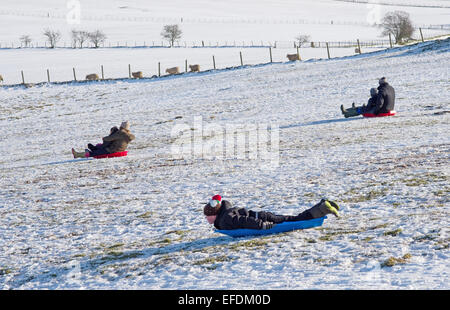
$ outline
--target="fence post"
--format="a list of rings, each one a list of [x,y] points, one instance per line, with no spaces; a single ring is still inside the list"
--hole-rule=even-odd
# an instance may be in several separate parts
[[[422,30],[423,29],[419,28],[420,33],[422,42],[424,42],[424,38],[423,35]]]
[[[214,70],[216,70],[216,66],[215,57],[214,55],[212,56],[213,60],[213,66]]]
[[[389,38],[390,48],[392,48],[393,47],[391,35],[389,32]]]
[[[330,54],[328,42],[326,42],[327,53],[328,55],[328,59],[330,59]]]
[[[158,62],[158,74],[159,78],[161,75],[161,71],[160,62]]]
[[[50,83],[50,78],[49,69],[47,69],[47,73],[48,83]]]
[[[187,58],[185,61],[185,72],[187,72],[187,65],[188,67],[187,62]]]
[[[273,48],[269,47],[270,62],[270,63],[274,62],[272,60],[272,49]]]
[[[241,66],[243,66],[243,62],[242,53],[240,50],[240,58]]]
[[[102,80],[104,80],[104,69],[102,64],[101,67]]]
[[[23,69],[21,72],[22,79],[22,83],[25,84],[24,76]]]
[[[73,70],[74,81],[77,81],[75,69],[74,67]]]
[[[361,52],[361,48],[359,39],[357,39],[358,50],[359,54],[363,53]]]
[[[128,66],[129,78],[131,78],[131,66],[129,63]]]

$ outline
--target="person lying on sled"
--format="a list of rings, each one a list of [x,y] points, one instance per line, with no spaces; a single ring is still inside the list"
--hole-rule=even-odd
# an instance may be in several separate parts
[[[204,207],[203,212],[209,224],[213,224],[217,230],[228,230],[244,228],[251,229],[270,229],[275,225],[283,222],[292,221],[301,221],[314,219],[323,217],[328,214],[332,214],[338,217],[339,206],[334,202],[323,199],[311,208],[295,216],[289,215],[278,215],[270,212],[262,211],[254,211],[243,208],[233,207],[229,201],[225,200],[224,201],[220,195],[214,195],[211,199]]]
[[[379,86],[376,90],[372,88],[371,91],[371,98],[370,98],[367,106],[357,107],[353,104],[352,108],[346,109],[341,104],[341,110],[345,117],[357,116],[364,113],[371,113],[377,115],[381,113],[388,113],[394,110],[395,102],[395,91],[393,87],[388,83],[385,77],[382,77],[379,81]]]
[[[90,157],[121,152],[125,151],[128,145],[131,141],[135,139],[135,136],[130,132],[129,128],[130,126],[128,121],[122,123],[118,131],[113,133],[108,136],[102,138],[103,144],[98,145],[93,149],[86,149],[85,152],[77,152],[72,147],[72,153],[75,158],[79,158]]]

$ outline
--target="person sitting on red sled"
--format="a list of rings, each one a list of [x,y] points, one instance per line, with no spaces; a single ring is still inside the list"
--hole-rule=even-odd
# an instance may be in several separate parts
[[[341,112],[346,118],[356,116],[367,113],[376,115],[383,114],[388,114],[392,111],[394,111],[395,99],[395,91],[393,87],[387,83],[386,78],[382,77],[379,81],[379,86],[377,89],[373,88],[370,91],[371,98],[369,99],[368,104],[358,107],[356,107],[353,103],[352,108],[345,109],[341,104]]]
[[[107,154],[111,154],[125,151],[128,145],[131,141],[135,139],[135,136],[130,132],[129,128],[130,126],[128,121],[122,123],[119,129],[116,127],[111,128],[110,135],[102,138],[103,142],[102,144],[98,144],[94,147],[92,144],[88,144],[89,149],[86,148],[84,152],[77,152],[72,147],[72,153],[74,158],[78,158],[93,157]]]

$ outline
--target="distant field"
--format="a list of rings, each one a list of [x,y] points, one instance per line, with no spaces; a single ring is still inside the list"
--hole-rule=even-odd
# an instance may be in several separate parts
[[[47,69],[49,69],[51,81],[68,81],[73,80],[73,68],[76,68],[76,75],[78,80],[84,79],[86,74],[95,73],[101,75],[101,65],[104,65],[104,78],[121,78],[128,77],[128,65],[130,64],[132,71],[143,71],[144,76],[149,77],[158,74],[158,61],[161,67],[161,75],[166,74],[164,69],[176,66],[183,72],[185,71],[185,60],[190,64],[200,64],[202,71],[213,69],[213,55],[215,59],[217,69],[222,69],[227,67],[240,66],[240,52],[242,56],[244,65],[266,63],[270,62],[270,53],[269,48],[112,48],[98,49],[12,49],[0,51],[4,63],[0,70],[4,80],[4,84],[11,84],[22,83],[21,71],[24,70],[25,83],[47,82]],[[302,60],[325,58],[328,57],[326,48],[301,48],[299,52]],[[296,54],[295,48],[289,49],[272,49],[272,61],[277,62],[287,62],[286,54]],[[355,48],[337,48],[330,51],[331,57],[337,57],[355,55]],[[363,53],[378,50],[381,48],[365,48]]]
[[[149,1],[141,0],[127,1],[123,0],[117,1],[100,0],[95,2],[81,1],[79,9],[69,5],[69,1],[51,0],[42,0],[37,7],[34,1],[25,0],[3,3],[0,9],[0,43],[4,46],[18,41],[21,35],[28,34],[36,41],[43,42],[42,30],[47,27],[60,30],[66,43],[70,45],[70,31],[74,29],[93,30],[98,28],[107,33],[109,42],[160,41],[160,32],[165,24],[179,24],[183,31],[183,40],[190,41],[262,41],[273,41],[292,40],[299,34],[309,34],[314,41],[338,41],[359,39],[364,40],[373,40],[378,38],[381,32],[378,28],[373,26],[387,11],[402,10],[409,12],[412,20],[417,26],[449,23],[449,8],[441,7],[427,8],[410,6],[372,5],[362,3],[327,0],[318,1],[312,0],[282,0],[210,1],[192,0],[188,5],[182,0],[159,0]],[[448,3],[445,1],[426,1],[430,4],[437,5]],[[67,21],[75,17],[80,23],[72,24]],[[405,3],[405,1],[391,0],[390,3]],[[436,34],[435,29],[427,34]],[[410,1],[415,4],[422,1]]]

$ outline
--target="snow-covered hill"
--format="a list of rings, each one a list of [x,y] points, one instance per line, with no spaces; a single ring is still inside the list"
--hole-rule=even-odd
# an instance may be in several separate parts
[[[190,64],[200,64],[203,71],[213,68],[212,55],[218,68],[238,65],[240,61],[239,52],[243,52],[243,63],[248,64],[266,63],[270,60],[267,46],[278,46],[272,50],[274,61],[286,61],[286,53],[295,53],[294,41],[297,36],[307,34],[312,42],[323,42],[319,48],[309,48],[305,44],[300,51],[302,60],[328,58],[324,42],[355,42],[348,48],[331,48],[330,57],[354,55],[357,39],[364,43],[385,39],[385,48],[389,37],[381,37],[381,29],[373,25],[379,22],[386,12],[400,10],[408,12],[415,26],[421,28],[425,39],[449,33],[448,17],[450,13],[449,1],[437,0],[428,1],[425,5],[420,1],[392,0],[388,1],[284,0],[280,1],[264,0],[229,1],[193,0],[187,5],[184,0],[156,0],[152,1],[136,0],[101,0],[97,1],[77,0],[41,0],[38,6],[31,0],[0,1],[0,73],[3,77],[3,84],[22,83],[22,73],[26,84],[47,81],[49,72],[51,82],[73,80],[73,67],[79,80],[91,73],[100,73],[103,65],[105,78],[128,77],[128,64],[136,71],[142,71],[146,77],[158,74],[158,62],[163,74],[166,68],[178,66],[184,71],[186,60]],[[108,36],[101,49],[72,49],[71,30],[93,31],[98,29]],[[47,46],[42,32],[47,28],[60,32],[62,36],[57,49],[39,48],[21,48],[20,36],[28,35],[31,39],[31,46]],[[174,49],[153,48],[165,44],[161,37],[163,26],[168,24],[178,24],[183,32]],[[363,53],[381,48],[377,46],[368,47],[363,46]],[[420,34],[417,30],[412,37],[420,40]],[[212,48],[183,48],[204,45]],[[232,46],[235,48],[214,48],[221,46]],[[265,48],[249,48],[249,46],[262,46]]]
[[[0,288],[6,289],[52,288],[237,289],[402,289],[409,288],[448,289],[449,267],[449,130],[449,39],[375,53],[338,59],[276,64],[142,81],[101,82],[86,84],[0,89],[0,147],[3,155],[0,160]],[[322,227],[261,238],[232,239],[214,232],[202,215],[202,204],[217,192],[237,206],[295,215],[325,196],[338,202],[342,206],[341,219],[328,218]],[[174,157],[174,145],[180,138],[178,128],[193,135],[212,126],[219,132],[228,126],[240,124],[255,129],[258,125],[279,137],[270,159],[227,156],[224,160],[197,156]],[[122,120],[129,120],[136,139],[130,144],[128,157],[103,160],[71,160],[70,148],[83,149],[88,142],[95,143]],[[372,119],[344,119],[339,110],[339,104],[366,103],[369,91],[385,75],[397,92],[396,117]],[[204,140],[195,140],[195,147],[221,145],[224,137],[203,131]]]
[[[376,23],[389,11],[402,10],[408,12],[416,26],[448,24],[450,6],[446,0],[427,0],[425,4],[430,7],[424,7],[423,1],[404,1],[400,0],[380,1],[365,1],[305,0],[230,0],[226,1],[204,0],[190,0],[188,5],[185,0],[117,0],[113,1],[107,0],[88,1],[84,0],[41,0],[38,7],[34,1],[26,0],[7,1],[2,0],[0,8],[0,44],[10,46],[12,42],[18,43],[20,35],[30,35],[35,42],[41,42],[45,39],[42,35],[43,29],[48,28],[61,31],[64,41],[70,46],[70,31],[74,29],[91,30],[100,29],[108,35],[108,40],[114,44],[118,41],[138,42],[160,41],[160,35],[163,25],[172,24],[179,24],[183,31],[183,41],[251,41],[271,41],[292,40],[300,34],[309,34],[314,41],[342,41],[359,39],[364,40],[375,40],[380,34],[380,29],[370,26]]]

